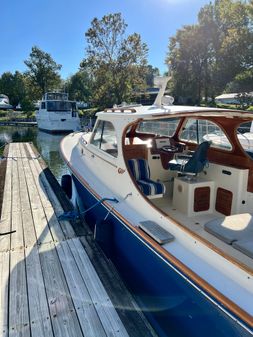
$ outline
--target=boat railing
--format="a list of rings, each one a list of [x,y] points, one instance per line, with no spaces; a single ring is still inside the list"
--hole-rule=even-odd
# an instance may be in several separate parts
[[[124,108],[117,107],[115,108],[108,108],[104,109],[104,112],[119,112],[123,113],[127,112],[136,113],[136,109],[132,108],[126,108],[128,107]]]

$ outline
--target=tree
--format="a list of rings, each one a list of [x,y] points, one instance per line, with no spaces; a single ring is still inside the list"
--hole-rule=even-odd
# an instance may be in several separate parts
[[[51,55],[43,51],[34,45],[28,59],[24,61],[25,65],[28,67],[28,71],[26,72],[27,80],[31,85],[36,87],[35,93],[36,95],[35,99],[40,99],[42,95],[47,91],[59,88],[61,81],[59,73],[58,73],[62,66],[58,64],[52,59]]]
[[[91,87],[92,85],[91,80],[87,72],[83,70],[80,70],[75,74],[68,79],[66,83],[67,89],[68,87],[69,98],[73,100],[80,101],[88,102],[90,100],[91,92]]]
[[[119,13],[105,15],[101,20],[94,18],[89,29],[85,34],[88,45],[86,49],[86,57],[81,64],[81,68],[86,70],[90,75],[93,81],[93,99],[95,103],[101,106],[106,106],[120,103],[125,100],[129,99],[133,90],[138,87],[145,85],[145,80],[147,60],[147,47],[145,43],[142,43],[140,35],[136,33],[125,37],[126,24]]]
[[[233,81],[228,83],[225,89],[226,92],[252,92],[253,90],[253,68],[251,68],[241,72],[237,75],[235,77]]]
[[[239,74],[243,74],[253,67],[253,42],[252,19],[252,7],[244,1],[222,0],[216,0],[201,9],[198,16],[198,23],[193,26],[187,26],[177,31],[176,35],[170,38],[169,51],[167,57],[167,62],[170,66],[173,73],[173,86],[174,92],[178,96],[180,91],[183,96],[187,95],[199,103],[201,97],[205,96],[206,99],[221,93],[229,83],[233,81]]]
[[[174,94],[177,96],[183,96],[191,100],[193,104],[200,103],[203,92],[208,96],[208,91],[205,85],[210,79],[210,68],[208,61],[211,56],[211,51],[203,38],[204,32],[203,28],[198,25],[193,25],[189,26],[185,26],[177,32],[176,36],[170,39],[170,48],[171,52],[167,59],[168,64],[170,65],[170,71],[172,72],[174,80]]]
[[[9,97],[10,103],[11,105],[15,106],[19,104],[25,96],[26,95],[25,80],[23,74],[17,71],[13,74],[9,72],[7,72],[3,73],[0,79],[0,92],[5,94]]]
[[[159,76],[160,74],[159,69],[156,67],[151,66],[153,65],[148,65],[146,68],[146,76],[145,81],[148,87],[153,87],[154,85],[154,77]]]

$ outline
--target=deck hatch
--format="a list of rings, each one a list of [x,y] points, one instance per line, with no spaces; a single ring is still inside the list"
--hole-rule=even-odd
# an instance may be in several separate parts
[[[174,236],[160,226],[155,222],[154,221],[146,220],[148,221],[143,221],[139,223],[139,227],[150,236],[157,242],[160,244],[164,244],[172,241],[173,239],[174,241]]]

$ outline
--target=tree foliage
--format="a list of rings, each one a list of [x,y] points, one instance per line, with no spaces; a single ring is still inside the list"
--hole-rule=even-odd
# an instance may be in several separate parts
[[[86,57],[81,64],[81,68],[86,70],[89,73],[93,83],[93,98],[94,102],[101,106],[116,104],[128,99],[134,89],[143,86],[145,82],[145,78],[147,61],[147,48],[146,44],[142,42],[139,34],[135,33],[128,36],[125,34],[127,26],[120,13],[105,15],[101,20],[94,18],[89,29],[85,34],[88,45],[86,49]]]
[[[66,88],[69,94],[69,98],[73,100],[86,102],[90,101],[91,93],[91,80],[88,73],[84,70],[80,70],[69,78],[66,82]]]
[[[0,93],[4,93],[8,96],[10,100],[10,104],[14,106],[18,105],[24,98],[26,94],[25,82],[24,75],[17,71],[13,74],[10,72],[4,72],[0,78]]]
[[[43,51],[37,47],[33,46],[30,54],[28,59],[24,61],[25,65],[29,68],[26,73],[28,85],[30,84],[33,88],[35,85],[34,92],[34,99],[40,99],[45,92],[59,88],[61,81],[60,77],[59,72],[62,66],[58,64],[52,59],[51,55]]]
[[[160,73],[158,68],[156,67],[151,66],[153,65],[147,65],[146,69],[146,73],[145,80],[147,86],[149,87],[153,87],[154,85],[154,77],[159,76],[160,76]]]
[[[170,38],[169,51],[166,60],[173,74],[174,79],[173,84],[174,94],[192,98],[192,102],[199,103],[202,97],[213,97],[223,91],[228,84],[239,78],[241,79],[236,82],[242,84],[244,79],[248,81],[248,72],[253,66],[253,34],[252,25],[253,21],[252,8],[252,1],[250,2],[227,0],[217,0],[205,6],[200,10],[198,17],[198,22],[196,25],[186,26],[177,31],[176,35]]]

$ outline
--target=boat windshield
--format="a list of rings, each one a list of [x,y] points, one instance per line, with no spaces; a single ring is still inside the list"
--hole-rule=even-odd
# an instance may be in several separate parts
[[[244,122],[238,127],[237,132],[237,137],[242,147],[248,155],[252,158],[253,158],[253,123],[251,122]]]
[[[136,132],[146,133],[153,134],[161,136],[168,136],[170,137],[174,135],[179,123],[180,119],[181,118],[168,118],[164,119],[143,121],[139,124],[136,130]]]
[[[76,104],[75,102],[65,101],[48,101],[47,104],[47,110],[50,111],[76,111]]]
[[[211,141],[211,147],[220,148],[218,149],[228,150],[228,151],[232,149],[232,145],[224,132],[218,125],[211,121],[202,119],[200,120],[192,118],[186,119],[186,121],[179,135],[179,139],[184,142],[188,142],[195,143],[199,144],[205,141]]]
[[[49,100],[68,100],[68,94],[66,93],[47,93],[46,95],[46,99]]]

